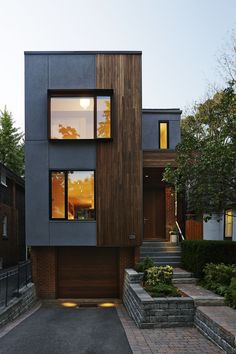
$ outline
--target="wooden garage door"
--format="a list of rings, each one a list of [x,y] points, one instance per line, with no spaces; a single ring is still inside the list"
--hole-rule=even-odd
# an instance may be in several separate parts
[[[64,247],[58,249],[58,298],[103,298],[118,297],[119,292],[118,271],[118,254],[117,249],[111,248],[81,247]]]

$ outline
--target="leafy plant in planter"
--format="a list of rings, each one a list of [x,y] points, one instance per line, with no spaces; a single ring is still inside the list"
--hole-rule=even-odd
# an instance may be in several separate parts
[[[148,291],[151,296],[155,297],[176,296],[180,296],[180,295],[177,290],[171,283],[171,282],[173,275],[173,267],[166,265],[168,266],[158,266],[160,267],[155,266],[150,268],[146,270],[145,286],[144,286],[147,292]]]
[[[140,262],[135,266],[135,270],[138,272],[144,272],[148,270],[150,268],[155,266],[155,264],[153,260],[149,257],[146,257],[143,259],[144,260]]]

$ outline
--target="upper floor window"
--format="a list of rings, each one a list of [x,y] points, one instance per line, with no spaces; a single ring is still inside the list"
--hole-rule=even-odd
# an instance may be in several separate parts
[[[95,219],[95,210],[94,175],[94,171],[51,171],[50,177],[51,189],[51,219],[77,220],[90,221]]]
[[[233,210],[231,209],[227,209],[225,212],[225,238],[232,238],[233,234]]]
[[[103,90],[95,91],[67,91],[65,94],[54,91],[50,92],[49,102],[50,110],[50,129],[49,138],[52,140],[73,140],[110,139],[111,135],[112,91]]]
[[[168,149],[169,147],[169,125],[167,121],[166,121],[161,122],[160,120],[159,125],[159,148],[162,149]]]

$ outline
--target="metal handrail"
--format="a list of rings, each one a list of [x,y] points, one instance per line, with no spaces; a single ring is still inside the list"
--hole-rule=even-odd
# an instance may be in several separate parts
[[[178,229],[178,231],[183,241],[184,240],[185,240],[184,236],[179,225],[177,219],[176,222],[175,222]]]

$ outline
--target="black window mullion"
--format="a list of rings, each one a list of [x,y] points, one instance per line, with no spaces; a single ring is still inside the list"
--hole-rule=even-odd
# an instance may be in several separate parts
[[[94,139],[97,139],[97,96],[94,96]]]
[[[64,171],[65,181],[65,219],[68,220],[68,171]]]

